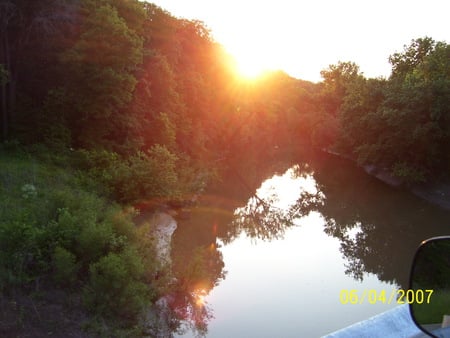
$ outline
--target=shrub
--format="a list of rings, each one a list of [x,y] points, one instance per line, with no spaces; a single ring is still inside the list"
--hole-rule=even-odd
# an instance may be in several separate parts
[[[64,248],[57,246],[54,251],[53,256],[54,279],[57,284],[61,286],[73,286],[77,279],[77,274],[80,266],[76,261],[76,256]]]
[[[109,318],[119,317],[125,320],[137,322],[137,317],[149,302],[149,291],[147,286],[139,280],[143,273],[144,267],[135,252],[126,251],[119,254],[111,253],[101,258],[96,262],[91,264],[89,271],[90,276],[89,281],[84,290],[84,296],[85,302],[89,309],[95,313]]]
[[[136,212],[132,209],[123,209],[112,201],[99,196],[95,191],[89,191],[84,184],[86,175],[80,172],[76,174],[68,168],[63,169],[52,164],[45,164],[32,158],[6,157],[0,151],[0,201],[0,290],[5,294],[26,293],[33,290],[58,287],[66,290],[63,295],[76,298],[83,296],[87,310],[91,311],[91,319],[107,327],[118,327],[120,332],[135,332],[138,328],[140,315],[155,296],[156,284],[154,279],[158,268],[153,241],[145,235],[144,228],[136,228],[132,219]],[[126,163],[124,172],[136,172],[142,185],[144,172],[167,164],[154,162],[155,158],[170,157],[161,147],[161,156],[140,155]],[[110,168],[105,168],[112,182],[123,177]],[[112,158],[112,162],[107,160],[105,166],[111,165],[116,157],[104,154],[103,158]],[[151,178],[145,186],[158,186]],[[168,168],[173,168],[174,162]]]

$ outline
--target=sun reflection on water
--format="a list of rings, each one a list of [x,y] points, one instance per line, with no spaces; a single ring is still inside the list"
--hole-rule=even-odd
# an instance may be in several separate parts
[[[204,307],[206,304],[206,299],[205,299],[208,293],[205,289],[199,289],[197,290],[196,290],[192,293],[195,300],[195,302],[196,306],[200,307]]]

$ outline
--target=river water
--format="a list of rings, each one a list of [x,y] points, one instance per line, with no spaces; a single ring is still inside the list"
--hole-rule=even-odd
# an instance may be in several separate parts
[[[172,238],[172,257],[173,271],[183,290],[172,303],[174,311],[173,330],[176,337],[319,337],[375,315],[396,306],[396,290],[407,288],[410,265],[416,248],[422,240],[430,237],[450,234],[450,213],[433,206],[407,193],[390,187],[370,176],[350,162],[327,155],[320,155],[306,161],[296,159],[268,165],[264,168],[256,163],[245,167],[234,167],[229,176],[201,200],[199,206],[191,210],[188,216],[178,219],[178,226]]]

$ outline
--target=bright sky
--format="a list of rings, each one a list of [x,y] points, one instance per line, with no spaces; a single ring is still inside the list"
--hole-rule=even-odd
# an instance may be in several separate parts
[[[153,0],[152,2],[165,9],[175,16],[203,21],[212,32],[213,37],[235,56],[243,69],[253,73],[261,68],[282,69],[292,76],[311,81],[321,81],[320,71],[339,61],[354,61],[366,77],[389,76],[391,68],[388,59],[389,55],[402,51],[405,44],[409,45],[412,39],[428,36],[437,41],[450,41],[450,2],[446,0],[308,0],[254,0]]]

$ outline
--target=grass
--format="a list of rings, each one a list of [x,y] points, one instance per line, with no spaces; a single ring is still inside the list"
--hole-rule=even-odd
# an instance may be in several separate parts
[[[17,149],[5,150],[0,147],[0,248],[0,336],[25,336],[32,331],[37,337],[56,333],[60,336],[87,336],[83,331],[83,323],[89,323],[90,327],[101,327],[105,335],[116,336],[125,336],[124,332],[136,330],[140,313],[150,302],[155,286],[150,282],[159,267],[153,261],[153,246],[138,235],[132,220],[132,212],[127,212],[115,202],[99,195],[95,182],[84,173],[70,167],[70,161],[63,165],[48,160],[49,154],[31,154]],[[112,334],[121,331],[120,335]]]
[[[424,325],[431,324],[441,323],[444,315],[450,315],[450,290],[435,290],[431,296],[430,302],[429,304],[425,303],[421,304],[413,303],[413,313],[417,323]]]

